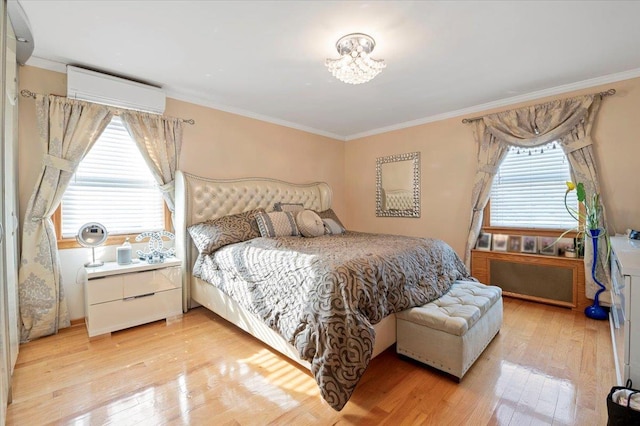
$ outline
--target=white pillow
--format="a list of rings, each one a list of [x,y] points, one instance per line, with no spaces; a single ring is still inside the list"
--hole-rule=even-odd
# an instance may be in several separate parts
[[[324,224],[322,220],[318,215],[318,214],[311,210],[302,210],[296,214],[296,222],[299,232],[305,237],[315,237],[323,235],[325,231],[324,228]]]

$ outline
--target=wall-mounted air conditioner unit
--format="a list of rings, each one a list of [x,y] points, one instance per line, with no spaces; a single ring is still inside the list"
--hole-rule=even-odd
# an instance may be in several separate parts
[[[159,88],[128,80],[72,66],[67,66],[67,97],[123,108],[150,112],[162,114],[165,109],[166,96],[163,90]]]

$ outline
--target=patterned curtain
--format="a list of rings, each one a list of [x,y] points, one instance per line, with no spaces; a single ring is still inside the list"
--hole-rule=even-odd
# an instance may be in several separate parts
[[[600,193],[600,188],[593,149],[593,141],[591,137],[591,131],[602,100],[600,96],[594,96],[593,101],[584,117],[572,128],[570,132],[564,135],[561,141],[563,150],[569,160],[573,182],[583,182],[587,194]],[[593,247],[587,238],[585,246],[584,261],[585,267],[586,297],[593,299],[596,292],[599,288],[593,280],[591,273],[593,261]],[[596,274],[598,280],[610,288],[611,279],[608,264],[608,249],[606,244],[600,243],[597,257]],[[606,291],[600,295],[600,302],[611,303],[610,293]],[[606,229],[606,215],[603,207],[603,221]]]
[[[113,114],[105,106],[67,99],[63,97],[36,95],[36,110],[39,134],[42,142],[46,147],[42,170],[26,209],[22,237],[22,253],[19,271],[19,298],[21,322],[21,341],[25,342],[42,336],[57,333],[58,329],[66,327],[70,324],[66,301],[61,283],[61,274],[57,246],[57,240],[51,217],[59,205],[65,190],[78,165],[111,120]]]
[[[588,195],[599,191],[599,186],[590,133],[601,102],[601,95],[588,95],[569,99],[559,100],[495,114],[488,115],[477,121],[474,136],[478,144],[478,165],[472,195],[472,209],[468,240],[465,251],[465,264],[470,267],[470,251],[474,247],[482,225],[483,211],[487,204],[494,177],[510,146],[532,148],[557,140],[561,145],[569,161],[574,182],[583,182]],[[609,272],[606,266],[607,248],[605,244],[600,244],[598,256],[597,275],[603,283],[610,283]],[[587,250],[584,258],[587,296],[592,298],[597,288],[591,277],[591,256]],[[606,291],[602,301],[608,301]],[[584,248],[589,248],[590,244],[586,244]]]
[[[175,193],[174,189],[175,179],[175,173],[177,168],[182,141],[182,123],[180,119],[163,117],[158,115],[142,113],[131,111],[121,112],[120,116],[128,131],[138,146],[146,162],[159,185],[166,203],[172,213],[175,211]]]
[[[478,161],[472,194],[472,207],[469,231],[465,252],[465,263],[468,269],[470,269],[470,251],[475,245],[482,226],[484,209],[488,202],[494,178],[501,163],[507,154],[508,150],[508,145],[502,143],[494,136],[490,133],[482,120],[477,120],[474,132],[474,136],[477,142],[478,149],[477,156]]]

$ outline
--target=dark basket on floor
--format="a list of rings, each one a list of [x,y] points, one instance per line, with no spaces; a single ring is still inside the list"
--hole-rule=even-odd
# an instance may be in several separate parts
[[[632,389],[632,384],[631,380],[627,380],[626,386],[620,386],[612,387],[610,392],[607,397],[608,422],[608,426],[632,426],[640,425],[640,411],[638,411],[629,407],[631,396],[640,392],[639,390]],[[632,391],[627,400],[627,406],[621,405],[613,401],[612,397],[615,391],[627,389]]]

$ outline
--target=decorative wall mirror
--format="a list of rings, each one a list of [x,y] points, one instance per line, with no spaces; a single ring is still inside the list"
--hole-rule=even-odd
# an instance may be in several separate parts
[[[377,158],[376,163],[376,215],[384,217],[420,217],[420,152],[408,153]]]
[[[107,239],[108,234],[105,226],[96,222],[91,222],[81,226],[76,237],[77,242],[84,247],[92,248],[92,262],[88,262],[83,266],[88,267],[97,267],[101,266],[105,263],[101,260],[96,261],[95,256],[95,247],[102,245]]]

